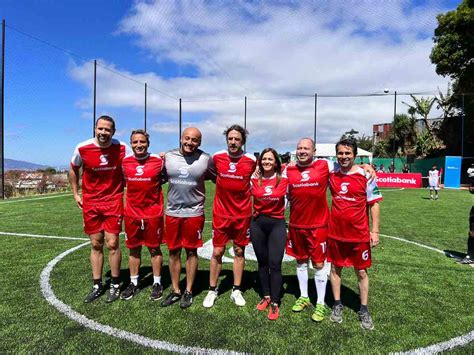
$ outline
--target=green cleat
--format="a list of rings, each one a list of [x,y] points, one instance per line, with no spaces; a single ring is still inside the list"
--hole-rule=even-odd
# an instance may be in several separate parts
[[[330,312],[330,311],[329,307],[324,304],[316,304],[316,307],[311,317],[312,320],[316,322],[320,322],[324,320],[324,319]]]
[[[293,313],[294,312],[300,312],[305,308],[311,306],[311,301],[310,303],[309,297],[299,297],[292,308]]]

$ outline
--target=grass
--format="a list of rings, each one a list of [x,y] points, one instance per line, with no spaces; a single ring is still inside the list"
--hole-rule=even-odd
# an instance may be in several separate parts
[[[148,300],[151,282],[151,270],[148,256],[144,253],[141,271],[141,292],[129,302],[119,301],[107,306],[102,299],[87,305],[81,301],[90,288],[90,269],[87,246],[65,257],[52,271],[51,284],[57,297],[78,312],[98,322],[145,336],[182,345],[260,353],[332,352],[351,353],[384,353],[408,350],[441,342],[474,330],[474,307],[472,303],[473,268],[456,264],[453,260],[439,253],[400,241],[381,237],[382,244],[373,253],[374,264],[370,271],[370,308],[377,328],[372,332],[363,332],[357,319],[358,297],[356,278],[352,270],[343,270],[344,323],[335,325],[326,320],[319,324],[310,321],[311,309],[298,314],[291,312],[291,306],[299,295],[294,262],[284,263],[284,290],[280,318],[275,322],[268,321],[265,313],[259,313],[254,309],[258,299],[256,280],[256,262],[247,261],[243,287],[248,306],[238,309],[229,299],[232,277],[231,264],[225,264],[220,280],[221,295],[214,308],[207,310],[201,306],[208,286],[209,261],[202,258],[195,288],[195,305],[184,311],[177,305],[165,308]],[[1,352],[152,352],[147,348],[87,329],[70,320],[47,303],[39,290],[39,275],[48,262],[63,251],[77,245],[81,241],[31,238],[0,235],[0,262],[4,283],[0,290]],[[381,233],[404,238],[443,250],[462,253],[466,247],[468,213],[473,200],[467,191],[441,191],[440,201],[427,200],[428,191],[421,190],[383,191]],[[32,200],[14,203],[0,203],[0,232],[83,237],[81,215],[70,195],[50,199]],[[123,247],[122,277],[124,284],[128,283],[126,251]],[[213,185],[208,185],[207,218],[211,217]],[[456,353],[473,353],[474,347],[472,343],[451,352]],[[163,275],[165,293],[169,291],[170,277],[166,266]],[[316,298],[314,284],[310,279],[310,296],[314,304]],[[205,239],[210,239],[210,225],[206,223]],[[331,305],[332,299],[328,284],[327,302]],[[166,264],[168,254],[163,246]]]

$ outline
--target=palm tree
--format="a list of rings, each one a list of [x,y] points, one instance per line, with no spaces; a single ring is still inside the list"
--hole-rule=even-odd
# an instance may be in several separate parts
[[[422,97],[419,99],[413,95],[409,94],[413,101],[413,104],[409,104],[405,102],[402,103],[408,106],[408,112],[413,118],[417,114],[421,116],[427,130],[428,130],[430,136],[434,141],[436,138],[434,135],[433,130],[428,120],[428,117],[433,105],[437,98],[426,98]]]
[[[409,154],[413,153],[417,138],[416,127],[416,119],[405,114],[397,114],[394,119],[394,121],[392,124],[392,130],[390,134],[390,145],[395,147],[395,150],[403,155]]]

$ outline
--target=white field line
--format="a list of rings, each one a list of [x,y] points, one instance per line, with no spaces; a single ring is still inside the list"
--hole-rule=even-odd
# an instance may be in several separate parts
[[[58,236],[40,235],[34,234],[18,233],[4,232],[0,232],[0,235],[11,236],[29,237],[34,238],[58,239],[71,240],[87,241],[90,239],[86,238],[70,237]]]
[[[75,311],[69,306],[60,301],[55,295],[49,282],[50,276],[53,269],[59,261],[69,254],[89,244],[89,240],[62,253],[49,262],[45,269],[41,272],[40,281],[41,290],[46,300],[53,306],[69,318],[90,329],[102,332],[115,337],[133,342],[143,346],[155,349],[184,353],[202,353],[239,354],[232,351],[217,349],[213,349],[194,347],[189,347],[149,338],[136,334],[115,328],[96,322]],[[444,342],[438,343],[427,347],[415,349],[395,354],[430,354],[437,353],[466,345],[474,340],[474,330],[466,334],[456,337]],[[54,239],[85,240],[85,238],[64,237],[40,235],[15,233],[0,232],[1,235],[7,235],[46,238]],[[381,236],[405,242],[443,254],[442,250],[401,238],[381,234]]]
[[[390,191],[400,191],[405,190],[405,188],[393,189],[389,189],[381,188],[380,187],[381,191],[385,192]]]
[[[40,200],[56,198],[66,196],[72,196],[71,192],[66,194],[60,194],[52,196],[39,197],[35,198],[30,198],[18,199],[12,200],[0,201],[0,205],[9,203],[28,202]]]
[[[59,261],[69,254],[89,244],[90,243],[83,243],[64,252],[54,258],[43,270],[40,277],[40,285],[42,293],[48,302],[62,313],[72,320],[77,322],[83,326],[93,330],[101,332],[117,338],[133,342],[143,346],[159,350],[163,350],[172,352],[201,354],[239,354],[235,352],[226,350],[212,349],[188,346],[184,346],[149,338],[96,322],[75,311],[69,306],[59,300],[55,295],[49,282],[50,276],[53,269]]]

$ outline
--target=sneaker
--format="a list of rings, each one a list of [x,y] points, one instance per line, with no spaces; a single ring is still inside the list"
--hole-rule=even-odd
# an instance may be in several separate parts
[[[277,304],[275,303],[271,303],[269,312],[268,317],[269,320],[277,320],[279,316],[279,308]]]
[[[163,288],[161,284],[155,283],[153,286],[152,291],[150,295],[150,300],[155,301],[156,301],[162,298],[163,292]]]
[[[474,260],[469,257],[471,256],[466,256],[466,257],[459,261],[457,262],[460,264],[474,264]]]
[[[236,289],[237,290],[233,290],[230,296],[231,300],[238,306],[241,307],[245,306],[246,302],[242,295],[242,293],[240,290]]]
[[[439,198],[439,196],[437,195],[433,198],[436,200],[440,199]]]
[[[120,297],[121,297],[122,300],[129,300],[134,297],[137,292],[138,294],[138,287],[136,286],[132,283],[130,283],[126,289],[122,292]]]
[[[295,312],[300,312],[305,308],[311,306],[311,303],[309,297],[299,297],[296,301],[292,308],[292,311]]]
[[[209,290],[203,302],[203,307],[207,308],[211,308],[214,304],[218,296],[218,292],[216,288],[215,292],[214,290]]]
[[[190,307],[193,303],[193,297],[192,292],[185,291],[183,296],[181,299],[180,303],[180,307],[183,309]]]
[[[173,291],[172,290],[165,299],[161,302],[161,306],[163,307],[167,307],[180,300],[182,296],[180,294]]]
[[[88,303],[92,302],[102,295],[102,291],[103,291],[102,287],[96,284],[97,285],[94,285],[90,293],[85,297],[84,302],[84,303]]]
[[[270,305],[271,301],[270,297],[263,297],[259,303],[258,303],[256,307],[258,311],[262,311],[266,310],[266,308]]]
[[[329,312],[329,308],[327,305],[318,303],[311,317],[313,321],[318,322],[319,322],[323,321],[327,314],[328,316]]]
[[[342,323],[343,319],[342,318],[343,307],[344,308],[342,304],[338,304],[333,306],[332,311],[330,318],[331,321],[337,323]]]
[[[367,312],[361,312],[359,311],[358,313],[360,321],[361,321],[361,327],[366,330],[372,330],[374,329],[374,325],[371,317],[369,313]]]
[[[106,303],[111,303],[117,300],[120,296],[120,286],[111,284],[109,290],[106,301]]]

